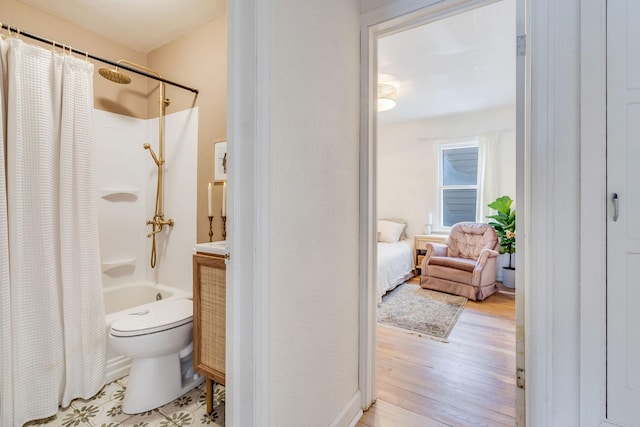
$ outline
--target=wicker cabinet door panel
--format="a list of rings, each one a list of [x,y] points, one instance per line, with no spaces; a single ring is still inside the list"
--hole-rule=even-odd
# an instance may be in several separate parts
[[[194,363],[196,370],[217,382],[223,384],[225,383],[226,323],[226,271],[223,259],[208,256],[194,255]]]

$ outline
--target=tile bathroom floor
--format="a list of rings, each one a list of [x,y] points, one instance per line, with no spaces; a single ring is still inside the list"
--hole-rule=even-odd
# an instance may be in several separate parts
[[[71,427],[115,427],[119,426],[136,427],[157,427],[209,426],[213,427],[225,425],[225,387],[214,383],[214,411],[210,414],[206,414],[206,395],[204,383],[186,394],[159,408],[138,415],[130,415],[122,413],[122,404],[127,384],[128,376],[106,385],[96,396],[88,400],[78,399],[74,400],[68,408],[61,408],[55,416],[27,423],[24,427],[40,426]]]

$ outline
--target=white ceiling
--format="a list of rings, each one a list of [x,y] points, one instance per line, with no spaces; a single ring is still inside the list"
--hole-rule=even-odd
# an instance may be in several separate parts
[[[515,20],[515,0],[504,0],[490,5],[378,39],[378,78],[380,83],[392,83],[398,87],[397,107],[378,114],[379,124],[390,124],[399,122],[515,105],[515,45],[516,41]]]
[[[214,20],[226,13],[226,0],[19,0],[27,4],[56,16],[129,47],[146,53],[176,39],[191,30]]]

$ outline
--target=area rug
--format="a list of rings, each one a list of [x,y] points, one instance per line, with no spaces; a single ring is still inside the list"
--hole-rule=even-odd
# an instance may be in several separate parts
[[[377,311],[377,321],[382,325],[400,329],[445,342],[466,304],[467,298],[421,288],[417,284],[404,283],[383,297],[382,302]]]

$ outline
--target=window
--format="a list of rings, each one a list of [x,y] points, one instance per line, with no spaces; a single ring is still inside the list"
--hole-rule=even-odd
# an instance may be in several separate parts
[[[477,138],[464,143],[448,144],[439,146],[439,189],[440,225],[444,227],[450,227],[460,221],[476,221],[477,214],[478,180],[478,143]]]

